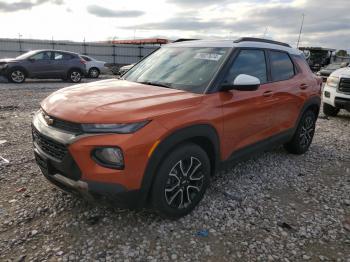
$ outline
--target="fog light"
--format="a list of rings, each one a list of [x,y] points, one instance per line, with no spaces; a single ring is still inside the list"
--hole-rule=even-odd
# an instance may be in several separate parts
[[[124,161],[123,154],[120,148],[116,147],[101,147],[95,149],[92,154],[93,159],[99,164],[105,167],[117,169],[123,169],[124,167]]]
[[[326,98],[330,98],[330,92],[326,91],[325,90],[324,95]]]

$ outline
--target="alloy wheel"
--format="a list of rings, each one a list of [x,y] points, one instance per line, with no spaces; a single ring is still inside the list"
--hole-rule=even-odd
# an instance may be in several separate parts
[[[23,72],[19,70],[16,70],[11,73],[11,78],[13,82],[19,83],[23,82],[23,81],[25,78],[25,76]]]
[[[314,120],[312,116],[307,116],[304,121],[303,126],[302,124],[299,138],[300,136],[300,145],[303,147],[307,147],[311,144],[315,128],[315,125]]]
[[[168,205],[173,208],[178,209],[182,209],[187,208],[201,191],[203,187],[204,181],[204,176],[202,168],[202,164],[198,158],[192,156],[187,158],[186,158],[179,161],[173,166],[168,176],[165,188],[165,198]]]
[[[81,74],[79,72],[75,71],[72,72],[70,77],[73,82],[79,82],[81,78]]]

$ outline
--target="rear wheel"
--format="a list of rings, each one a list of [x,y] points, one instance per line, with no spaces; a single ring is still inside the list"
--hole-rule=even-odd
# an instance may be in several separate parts
[[[339,113],[340,109],[332,106],[333,105],[326,104],[328,103],[323,103],[323,111],[325,115],[330,116],[335,116]]]
[[[287,151],[294,154],[302,154],[306,152],[309,148],[312,142],[315,130],[316,122],[316,115],[313,111],[309,110],[303,114],[303,115],[299,123],[296,131],[291,141],[285,144],[284,146]]]
[[[203,197],[210,180],[210,161],[205,151],[200,147],[194,144],[188,143],[177,147],[166,156],[159,167],[153,186],[152,193],[152,202],[153,206],[163,217],[175,219],[183,216],[191,212]]]
[[[98,78],[100,74],[100,72],[98,68],[97,68],[94,67],[90,69],[88,73],[88,74],[90,78]]]
[[[68,74],[68,80],[71,82],[75,83],[79,83],[81,81],[82,77],[82,75],[80,71],[75,69],[71,70],[70,70]]]
[[[24,82],[26,77],[24,71],[21,69],[14,69],[10,71],[8,75],[8,79],[10,82],[17,83],[22,83]]]

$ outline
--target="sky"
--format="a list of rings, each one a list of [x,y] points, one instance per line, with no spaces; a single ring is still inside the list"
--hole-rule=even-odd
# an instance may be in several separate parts
[[[286,42],[296,47],[303,14],[305,14],[304,26],[301,37],[300,46],[318,46],[350,50],[350,0],[184,0],[49,0],[0,0],[0,38],[24,38],[81,41],[103,41],[113,39],[127,39],[157,37],[174,39],[181,38],[195,38],[208,39],[215,38],[234,39],[245,36],[262,37]]]

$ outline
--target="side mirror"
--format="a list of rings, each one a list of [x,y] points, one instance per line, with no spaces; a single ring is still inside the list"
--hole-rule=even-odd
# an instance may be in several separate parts
[[[32,58],[28,58],[28,62],[29,61],[33,63],[33,62],[36,60]]]
[[[221,88],[222,91],[236,90],[243,91],[254,91],[258,89],[261,83],[259,79],[256,77],[249,75],[244,74],[240,74],[234,79],[233,83],[223,84]]]

